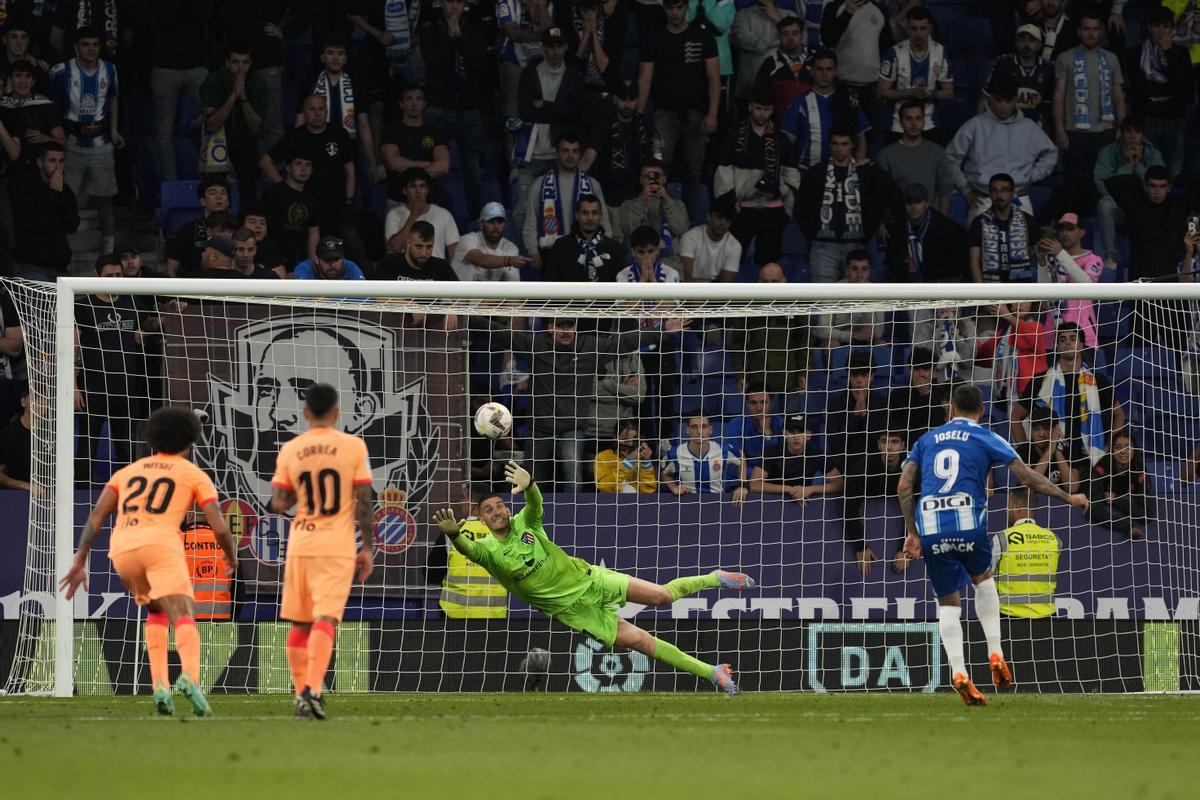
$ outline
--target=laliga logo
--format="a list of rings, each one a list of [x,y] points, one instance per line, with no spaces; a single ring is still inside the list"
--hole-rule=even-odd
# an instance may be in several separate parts
[[[597,693],[638,692],[650,667],[648,656],[635,651],[624,655],[611,652],[602,653],[599,665],[595,666],[595,657],[604,645],[588,636],[584,642],[576,647],[574,658],[575,664],[574,679],[577,686],[587,692]]]
[[[376,527],[376,538],[379,549],[383,552],[392,554],[404,551],[414,540],[416,533],[416,526],[414,518],[403,506],[407,496],[405,492],[395,487],[389,487],[381,492],[378,499],[378,506],[374,516]]]

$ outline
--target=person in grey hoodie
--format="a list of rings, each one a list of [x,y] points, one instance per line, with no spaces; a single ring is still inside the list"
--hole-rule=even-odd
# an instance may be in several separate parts
[[[1013,79],[1005,75],[998,75],[987,86],[987,109],[966,122],[949,143],[946,154],[956,188],[967,198],[969,209],[968,224],[991,206],[988,183],[991,176],[1000,173],[1010,174],[1017,184],[1013,204],[1024,213],[1034,213],[1028,194],[1030,186],[1050,175],[1058,159],[1058,149],[1038,124],[1025,117],[1016,106],[1017,85]]]

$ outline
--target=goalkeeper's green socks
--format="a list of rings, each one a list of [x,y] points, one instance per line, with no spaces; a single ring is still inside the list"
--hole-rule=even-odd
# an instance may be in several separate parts
[[[676,578],[665,584],[665,588],[670,592],[672,601],[688,596],[705,589],[718,588],[720,584],[717,572],[696,576]]]
[[[706,680],[712,680],[713,666],[705,663],[681,651],[674,645],[656,637],[655,642],[654,658],[677,669],[690,673]],[[682,580],[700,580],[698,578]]]

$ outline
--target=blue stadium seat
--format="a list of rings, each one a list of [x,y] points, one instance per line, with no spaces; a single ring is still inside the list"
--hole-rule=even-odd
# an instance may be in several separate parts
[[[160,205],[155,214],[155,224],[165,237],[170,237],[181,225],[197,216],[200,206],[196,191],[199,184],[198,180],[164,181],[161,186],[161,194]]]

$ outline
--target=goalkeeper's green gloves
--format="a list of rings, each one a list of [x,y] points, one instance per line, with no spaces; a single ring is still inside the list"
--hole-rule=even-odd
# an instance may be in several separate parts
[[[435,512],[434,520],[441,532],[451,538],[455,537],[460,531],[460,524],[456,517],[454,510],[448,507]]]

